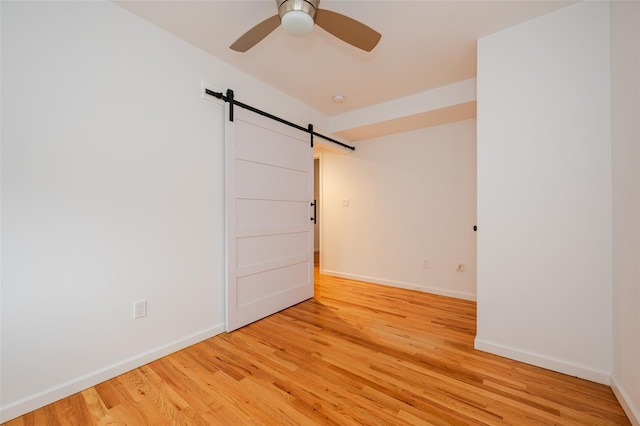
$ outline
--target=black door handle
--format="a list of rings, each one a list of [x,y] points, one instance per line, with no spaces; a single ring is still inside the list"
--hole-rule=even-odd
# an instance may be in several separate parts
[[[477,225],[474,225],[473,228],[474,231],[477,231]]]
[[[313,202],[309,205],[313,206],[314,210],[313,211],[313,217],[309,219],[313,220],[313,223],[316,224],[317,222],[317,216],[316,205],[316,201],[314,198],[314,202]]]

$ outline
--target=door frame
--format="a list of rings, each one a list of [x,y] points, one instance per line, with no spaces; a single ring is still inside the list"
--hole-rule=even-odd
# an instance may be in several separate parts
[[[314,150],[314,162],[317,158],[318,162],[318,199],[319,207],[317,210],[317,220],[319,224],[318,230],[318,234],[319,260],[319,272],[322,273],[323,269],[323,218],[324,201],[323,196],[323,152],[318,150]]]

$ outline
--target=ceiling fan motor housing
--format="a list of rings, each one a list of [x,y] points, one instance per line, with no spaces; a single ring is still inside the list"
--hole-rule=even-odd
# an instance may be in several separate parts
[[[303,12],[307,14],[315,21],[315,17],[317,9],[319,4],[319,0],[276,0],[278,7],[278,13],[281,20],[287,12],[296,11]]]

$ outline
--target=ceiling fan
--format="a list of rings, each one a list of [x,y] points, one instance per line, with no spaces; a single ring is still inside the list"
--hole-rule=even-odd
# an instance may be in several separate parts
[[[278,7],[278,14],[266,19],[249,30],[233,43],[230,47],[233,51],[245,52],[265,38],[280,25],[290,34],[297,37],[302,37],[310,33],[314,26],[316,24],[331,34],[347,43],[365,51],[371,51],[377,44],[381,38],[381,34],[367,26],[353,19],[339,13],[318,8],[320,0],[275,0]]]

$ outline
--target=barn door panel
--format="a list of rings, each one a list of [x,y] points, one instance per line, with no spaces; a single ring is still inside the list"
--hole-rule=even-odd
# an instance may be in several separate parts
[[[236,329],[307,299],[313,297],[313,152],[309,134],[237,107],[234,111],[234,121],[227,121],[225,141],[225,177],[227,266],[226,325],[228,331]]]

